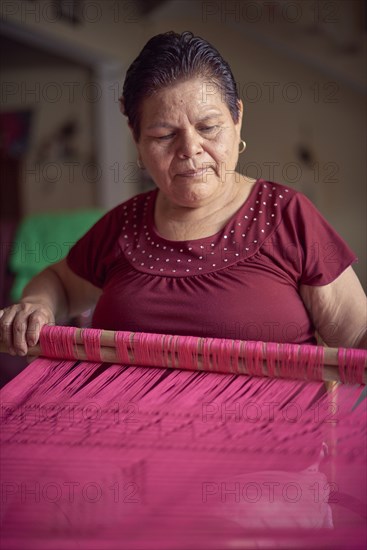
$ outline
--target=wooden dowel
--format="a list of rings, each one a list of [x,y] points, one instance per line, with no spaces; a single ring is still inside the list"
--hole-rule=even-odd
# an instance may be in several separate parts
[[[338,366],[338,348],[324,347],[324,366]],[[101,333],[101,347],[115,347],[115,332],[113,331],[103,330]],[[75,340],[77,344],[83,344],[83,340],[82,333],[83,329],[77,328],[75,335]],[[206,339],[198,337],[198,339],[203,341]],[[367,360],[365,366],[367,369]],[[137,337],[140,335],[137,333]]]
[[[324,365],[337,366],[338,364],[338,348],[324,347]],[[101,347],[115,347],[115,332],[113,331],[103,330],[101,334]],[[83,344],[83,340],[82,333],[83,329],[77,328],[75,335],[75,340],[77,344]],[[198,340],[205,340],[205,338],[198,337]],[[366,367],[367,369],[367,362]]]
[[[324,347],[324,365],[338,365],[338,348]],[[101,347],[110,347],[115,348],[115,331],[103,330],[101,333],[101,337],[100,341],[101,343]],[[83,337],[82,335],[83,329],[77,327],[75,334],[75,343],[83,345]],[[206,338],[196,337],[200,340],[204,341]],[[139,333],[137,333],[137,338],[139,337]],[[135,333],[131,333],[132,335]]]
[[[101,331],[100,361],[104,362],[117,364],[120,362],[115,347],[115,331]],[[338,365],[338,349],[325,347],[324,350],[324,361],[322,379],[325,381],[340,381]],[[88,358],[83,343],[83,329],[76,329],[74,338],[76,343],[73,347],[73,357],[63,357],[59,359],[76,360],[88,360]],[[201,370],[202,358],[198,344],[203,344],[207,339],[198,337],[195,343],[195,349],[199,349],[198,354],[198,364],[196,369],[191,365],[184,365],[180,362],[180,368],[192,370]],[[151,367],[162,367],[177,368],[177,356],[173,350],[166,365],[149,363]],[[139,341],[139,333],[129,333],[131,345],[127,346],[131,353],[131,360],[130,364],[137,364],[133,355],[133,347],[134,341]],[[39,344],[28,349],[28,355],[32,357],[41,356],[42,352]],[[244,353],[239,353],[239,359],[243,359],[241,365],[243,374],[248,374],[245,364],[246,357]],[[264,376],[269,376],[266,362],[266,358],[263,362],[262,371]],[[367,359],[363,379],[365,385],[367,382]],[[0,342],[0,351],[5,352],[4,344]],[[223,367],[223,370],[216,370],[216,372],[231,373]],[[179,340],[180,337],[167,336],[170,338],[176,338]],[[215,343],[212,347],[212,351],[215,351]],[[94,360],[98,361],[98,357]]]

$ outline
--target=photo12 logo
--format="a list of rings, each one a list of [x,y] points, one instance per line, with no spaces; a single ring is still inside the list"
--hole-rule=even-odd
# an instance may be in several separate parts
[[[283,23],[290,24],[303,23],[309,26],[314,25],[336,23],[340,20],[340,7],[337,1],[329,1],[311,0],[301,1],[265,0],[261,1],[225,0],[204,0],[201,4],[201,17],[203,23],[246,23],[250,25],[258,23],[266,23],[272,25]]]

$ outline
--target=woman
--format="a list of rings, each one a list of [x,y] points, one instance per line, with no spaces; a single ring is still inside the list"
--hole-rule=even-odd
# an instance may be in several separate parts
[[[157,186],[157,190],[137,196],[109,212],[73,247],[67,257],[35,277],[25,289],[20,303],[1,311],[0,328],[10,353],[26,355],[28,347],[36,343],[42,326],[64,317],[73,316],[95,306],[93,326],[108,329],[302,343],[315,343],[315,329],[328,345],[363,347],[367,341],[365,325],[365,296],[351,266],[356,257],[304,196],[282,185],[246,177],[235,171],[239,153],[246,149],[241,134],[243,108],[230,67],[210,44],[188,32],[180,35],[170,32],[152,37],[127,71],[120,108],[127,118],[137,149],[139,165],[147,170]]]

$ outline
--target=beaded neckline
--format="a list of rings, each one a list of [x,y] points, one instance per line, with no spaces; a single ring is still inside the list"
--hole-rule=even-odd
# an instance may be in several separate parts
[[[214,272],[225,268],[251,256],[257,252],[263,242],[269,237],[281,220],[282,210],[294,193],[282,185],[259,179],[255,183],[246,201],[219,232],[211,236],[187,241],[171,241],[159,236],[154,227],[154,209],[157,190],[136,196],[124,205],[124,222],[119,242],[125,256],[128,261],[136,270],[156,275],[175,277],[191,276]]]

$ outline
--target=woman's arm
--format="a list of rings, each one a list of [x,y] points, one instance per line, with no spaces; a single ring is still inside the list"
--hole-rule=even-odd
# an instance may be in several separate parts
[[[9,353],[23,355],[27,353],[28,347],[37,343],[40,331],[43,325],[56,322],[54,320],[66,319],[81,313],[95,305],[101,293],[100,289],[73,273],[66,263],[66,258],[47,268],[31,280],[24,290],[20,302],[0,311],[0,340],[6,344]]]
[[[300,285],[300,293],[316,329],[327,346],[338,347],[367,348],[367,303],[364,291],[352,267],[348,267],[340,276],[331,283],[323,286]]]

